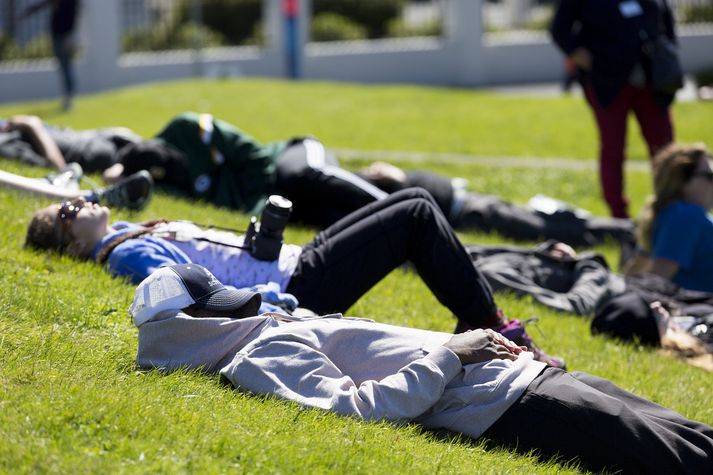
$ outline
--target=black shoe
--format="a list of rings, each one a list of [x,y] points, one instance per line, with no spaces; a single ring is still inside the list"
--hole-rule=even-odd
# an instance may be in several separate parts
[[[120,180],[116,183],[106,188],[95,191],[96,202],[107,206],[121,208],[127,208],[131,210],[139,210],[147,205],[152,195],[153,187],[153,179],[148,171],[142,170]]]
[[[533,340],[525,330],[525,324],[536,322],[538,318],[532,318],[524,322],[517,320],[504,320],[502,324],[492,329],[519,345],[525,346],[534,354],[535,360],[540,361],[557,368],[566,369],[566,364],[563,358],[552,356],[546,353],[535,344]]]

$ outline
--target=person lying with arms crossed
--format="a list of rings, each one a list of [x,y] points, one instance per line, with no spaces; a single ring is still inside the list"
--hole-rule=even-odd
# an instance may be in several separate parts
[[[397,326],[335,315],[302,318],[275,313],[254,316],[260,304],[259,295],[224,287],[208,270],[193,263],[161,268],[139,284],[129,310],[139,331],[137,365],[142,368],[156,368],[168,371],[187,368],[220,374],[237,388],[250,393],[271,395],[311,407],[369,420],[400,423],[415,422],[432,429],[444,429],[475,438],[483,436],[526,452],[535,450],[546,456],[577,457],[589,470],[609,469],[648,473],[710,473],[713,468],[713,428],[705,424],[691,421],[668,409],[619,388],[607,380],[581,372],[569,373],[535,360],[532,353],[491,329],[477,329],[456,335]]]

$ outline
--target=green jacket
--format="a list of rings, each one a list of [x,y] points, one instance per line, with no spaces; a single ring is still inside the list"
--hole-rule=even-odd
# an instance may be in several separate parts
[[[275,181],[275,165],[277,158],[286,146],[286,142],[276,142],[263,145],[239,129],[227,123],[213,118],[208,114],[189,113],[181,114],[169,122],[156,138],[183,153],[187,160],[192,195],[209,201],[217,205],[237,209],[254,214],[260,213]]]

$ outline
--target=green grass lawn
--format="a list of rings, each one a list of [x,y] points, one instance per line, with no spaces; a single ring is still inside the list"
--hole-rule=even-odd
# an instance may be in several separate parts
[[[79,128],[125,124],[145,136],[155,134],[171,115],[187,110],[211,113],[241,126],[262,141],[282,139],[288,136],[312,134],[331,147],[373,150],[406,150],[504,156],[561,157],[592,159],[596,156],[596,136],[590,111],[579,96],[546,99],[481,92],[464,89],[444,89],[403,86],[369,86],[313,82],[293,83],[271,80],[245,80],[235,81],[221,80],[165,83],[116,91],[110,94],[81,97],[74,113],[57,116],[57,102],[49,102],[0,106],[0,116],[16,113],[35,113],[57,123]],[[678,103],[673,110],[678,138],[683,141],[713,141],[713,103]],[[646,153],[633,119],[631,125],[630,155],[635,159],[646,159]]]
[[[107,472],[391,473],[545,473],[578,472],[577,465],[547,461],[413,426],[397,427],[384,423],[366,423],[270,399],[243,395],[223,384],[217,377],[187,372],[168,375],[134,370],[137,333],[126,310],[134,294],[131,284],[111,278],[95,265],[23,249],[24,230],[34,209],[47,205],[46,201],[0,189],[1,224],[0,243],[0,473]],[[329,146],[359,150],[398,150],[498,156],[565,157],[587,160],[595,155],[595,136],[589,113],[582,101],[575,98],[534,99],[458,90],[248,80],[167,83],[79,98],[71,114],[55,115],[56,103],[13,104],[0,107],[0,117],[16,113],[40,113],[47,121],[79,128],[123,124],[148,137],[174,114],[186,110],[206,111],[239,125],[263,141],[313,133]],[[713,424],[713,375],[650,350],[590,335],[586,319],[555,313],[530,301],[499,294],[498,302],[511,317],[539,316],[544,337],[533,331],[543,348],[566,359],[571,369],[595,373],[692,418]],[[586,170],[493,167],[476,162],[455,164],[427,163],[419,166],[470,179],[471,188],[522,203],[540,191],[604,215],[594,173]],[[348,313],[391,323],[451,332],[456,320],[436,302],[415,274],[397,270],[359,301]],[[138,220],[162,217],[244,226],[247,216],[160,194],[140,214],[116,213],[115,218]],[[677,104],[673,111],[681,140],[712,142],[713,104]],[[628,172],[627,181],[636,213],[650,190],[649,173]],[[48,171],[0,159],[0,169],[41,177]],[[290,242],[306,243],[315,230],[291,227],[286,235]],[[464,242],[508,242],[498,236],[470,233],[461,235]],[[631,139],[631,156],[644,159],[644,148],[638,138]],[[614,245],[599,248],[613,264],[618,256]],[[356,159],[347,165],[356,168],[364,162]]]

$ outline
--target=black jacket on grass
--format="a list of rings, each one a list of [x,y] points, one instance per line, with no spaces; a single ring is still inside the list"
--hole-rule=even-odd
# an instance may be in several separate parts
[[[621,276],[610,271],[603,257],[592,253],[583,254],[575,258],[559,258],[551,256],[548,251],[555,242],[547,242],[534,249],[525,249],[513,247],[488,247],[471,245],[467,247],[473,261],[494,291],[509,291],[520,297],[530,295],[539,303],[553,309],[593,318],[590,323],[591,333],[608,335],[623,340],[636,341],[641,344],[661,346],[658,319],[650,304],[660,302],[673,316],[686,316],[695,319],[687,332],[706,345],[713,345],[713,293],[687,290],[657,275]]]
[[[554,242],[550,241],[532,249],[526,249],[509,246],[484,246],[470,245],[466,247],[475,265],[482,273],[494,291],[510,291],[519,296],[531,295],[538,302],[553,309],[583,315],[591,315],[600,301],[624,291],[624,284],[621,278],[612,273],[603,257],[592,253],[586,253],[574,258],[559,258],[551,256],[548,251]]]

